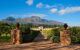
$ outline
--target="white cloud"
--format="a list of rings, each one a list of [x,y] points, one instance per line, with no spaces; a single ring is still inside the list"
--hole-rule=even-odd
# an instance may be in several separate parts
[[[57,8],[53,8],[49,10],[51,11],[49,12],[56,13],[57,13],[58,9]]]
[[[43,3],[39,2],[41,3],[39,3],[35,6],[38,8],[42,8],[43,7]]]
[[[7,16],[10,16],[18,18],[27,17],[27,15],[25,14],[11,14]]]
[[[80,11],[80,7],[68,7],[64,9],[62,9],[57,13],[64,15],[62,14],[71,13],[79,12]]]
[[[45,4],[45,8],[51,8],[51,6],[47,4],[46,6]]]
[[[58,10],[58,8],[54,8],[50,9],[50,12],[60,14],[60,15],[67,14],[71,13],[80,12],[80,7],[66,7],[66,8]]]
[[[16,17],[17,18],[21,17],[19,18],[26,17],[37,16],[43,18],[47,16],[46,14],[36,13],[30,13],[28,14],[11,14],[8,16]]]
[[[54,5],[51,5],[47,4],[46,3],[45,8],[56,8],[58,6]]]
[[[33,16],[37,16],[42,18],[48,16],[45,14],[34,13],[32,14],[26,14],[30,17]]]
[[[66,10],[65,12],[65,9],[63,9],[58,12],[58,13],[62,15],[65,14]]]
[[[27,0],[26,3],[26,4],[31,5],[33,4],[33,0]]]

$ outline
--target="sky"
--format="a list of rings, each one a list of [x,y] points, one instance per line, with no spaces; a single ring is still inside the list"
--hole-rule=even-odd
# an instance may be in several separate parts
[[[42,18],[44,18],[50,20],[55,20],[61,22],[66,23],[71,26],[80,26],[80,0],[0,0],[0,19],[4,19],[8,17],[8,16],[12,16],[16,18],[24,18],[32,16],[38,16]]]

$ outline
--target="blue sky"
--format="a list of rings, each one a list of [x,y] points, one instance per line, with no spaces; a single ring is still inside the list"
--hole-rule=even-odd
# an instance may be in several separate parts
[[[62,22],[67,23],[71,26],[80,26],[80,0],[0,0],[0,19],[3,19],[9,16],[12,16],[16,18],[22,18],[29,17],[35,15],[33,16],[38,16],[42,18],[44,18],[50,20],[54,20]]]

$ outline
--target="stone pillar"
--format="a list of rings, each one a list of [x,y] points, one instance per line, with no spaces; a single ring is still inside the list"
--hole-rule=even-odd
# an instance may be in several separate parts
[[[67,46],[71,44],[70,31],[66,28],[69,27],[65,24],[64,25],[64,29],[60,31],[60,42],[62,46]],[[67,27],[66,27],[66,26],[67,26]]]
[[[16,28],[12,30],[11,31],[11,35],[12,43],[15,44],[20,44],[20,32],[19,27],[19,23],[17,23],[16,26]]]

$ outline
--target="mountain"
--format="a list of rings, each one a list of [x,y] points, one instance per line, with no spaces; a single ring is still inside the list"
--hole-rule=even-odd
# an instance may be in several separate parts
[[[39,24],[52,25],[56,25],[54,24],[58,25],[62,25],[64,23],[60,22],[51,20],[43,19],[37,16],[33,16],[31,17],[25,18],[21,19],[21,18],[16,19],[16,22],[23,23],[27,23],[25,24],[30,23],[38,25],[36,24],[40,25]]]
[[[7,18],[2,20],[2,22],[7,23],[15,23],[16,21],[16,19],[14,17],[10,16],[8,17]]]
[[[64,23],[56,21],[51,20],[43,19],[37,16],[33,16],[31,17],[23,18],[19,18],[15,19],[14,17],[9,17],[1,21],[8,23],[17,23],[18,22],[24,24],[30,23],[36,25],[60,25],[64,24]]]

